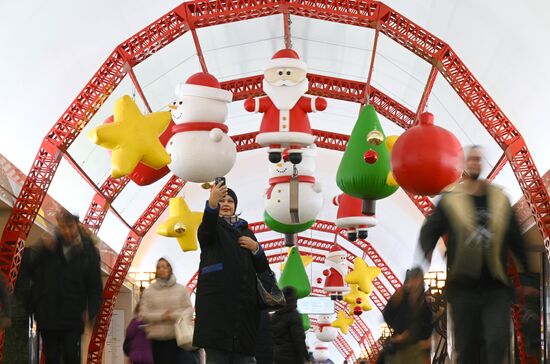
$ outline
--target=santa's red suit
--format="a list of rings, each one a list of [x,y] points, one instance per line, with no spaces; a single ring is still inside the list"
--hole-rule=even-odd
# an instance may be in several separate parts
[[[267,96],[254,99],[250,98],[246,100],[244,106],[247,111],[264,113],[259,132],[256,138],[256,142],[263,146],[269,146],[271,151],[278,151],[282,148],[290,146],[291,152],[298,151],[301,147],[311,145],[314,140],[308,116],[309,112],[324,111],[328,105],[324,98],[303,96],[308,90],[308,82],[307,78],[297,84],[289,86],[277,86],[271,85],[264,79],[263,88]],[[277,68],[297,68],[307,72],[307,67],[294,50],[284,49],[275,53],[266,70]]]
[[[358,231],[361,234],[360,238],[366,238],[367,229],[376,225],[377,221],[376,216],[372,215],[363,215],[362,210],[362,200],[344,193],[343,193],[333,198],[333,204],[338,206],[336,224],[339,228],[346,229],[349,240],[356,240]]]
[[[346,252],[336,245],[334,245],[330,250],[325,259],[325,265],[329,268],[322,271],[325,277],[324,290],[331,293],[331,299],[342,295],[342,292],[348,292],[350,288],[346,286],[344,279],[348,272],[348,269],[345,263]]]

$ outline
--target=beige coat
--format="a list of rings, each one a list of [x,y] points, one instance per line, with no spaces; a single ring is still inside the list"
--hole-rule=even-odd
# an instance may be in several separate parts
[[[158,340],[167,340],[175,338],[174,322],[182,315],[187,315],[192,316],[193,312],[193,308],[187,288],[177,283],[173,274],[167,282],[156,281],[147,288],[144,292],[141,300],[140,317],[146,324],[146,332],[148,338]],[[173,320],[169,321],[162,321],[162,315],[169,312]]]

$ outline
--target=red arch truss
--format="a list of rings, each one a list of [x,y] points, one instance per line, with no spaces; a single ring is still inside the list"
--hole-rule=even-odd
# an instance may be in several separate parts
[[[375,29],[433,65],[418,111],[412,112],[366,83],[310,74],[310,93],[362,103],[366,102],[366,94],[379,113],[405,128],[412,125],[418,113],[424,109],[437,73],[445,78],[503,151],[503,155],[492,174],[496,175],[507,160],[510,164],[542,234],[547,252],[550,248],[550,198],[522,136],[512,123],[449,45],[421,27],[379,1],[309,0],[237,0],[188,1],[180,5],[117,46],[44,138],[0,239],[0,271],[6,276],[9,290],[13,291],[18,274],[25,242],[62,157],[68,157],[67,149],[113,91],[128,73],[135,82],[132,68],[190,30],[193,34],[201,66],[207,68],[194,31],[198,28],[283,13]],[[111,202],[128,182],[108,180],[99,187],[84,222],[97,231]],[[225,82],[223,86],[232,89],[236,99],[261,94],[261,76]],[[332,139],[331,132],[318,132],[318,142],[334,149],[341,149],[341,138]],[[101,362],[101,354],[93,352],[104,348],[100,338],[96,343],[89,357],[89,362],[97,363]],[[429,200],[414,197],[413,201],[426,213],[431,209]],[[107,319],[98,320],[95,326],[108,325],[110,314]],[[253,146],[249,139],[243,138],[249,144],[241,144],[242,150]],[[131,264],[131,259],[121,259],[122,266]],[[94,336],[105,329],[94,329]],[[2,333],[0,340],[2,348],[4,337]],[[137,249],[138,243],[128,249]],[[113,292],[113,303],[116,297]]]

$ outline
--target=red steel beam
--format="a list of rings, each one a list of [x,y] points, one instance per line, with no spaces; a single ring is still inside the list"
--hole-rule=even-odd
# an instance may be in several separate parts
[[[292,48],[291,35],[291,21],[289,16],[288,9],[287,7],[283,7],[283,18],[284,38],[285,49],[290,49]]]
[[[186,183],[183,180],[173,175],[134,224],[119,254],[103,290],[103,297],[102,304],[95,322],[92,333],[88,350],[88,363],[102,364],[102,359],[103,349],[114,307],[120,289],[134,258],[143,237],[149,230],[164,211],[168,205],[170,198],[176,197]]]
[[[127,71],[129,76],[133,83],[135,88],[136,88],[136,91],[142,100],[146,108],[149,113],[152,113],[152,110],[138,80],[132,67],[128,64],[126,64]]]
[[[421,113],[423,113],[426,107],[430,95],[436,79],[437,73],[437,66],[433,65],[430,71],[430,73],[422,95],[417,109],[415,121],[418,121],[419,118]]]
[[[200,65],[203,72],[208,72],[208,71],[202,50],[197,33],[196,32],[195,28],[191,28],[191,32],[195,46]]]
[[[128,183],[129,179],[128,177],[116,178],[109,176],[102,184],[98,191],[94,196],[85,216],[82,223],[95,234],[97,234],[112,203]]]
[[[195,47],[201,68],[203,72],[208,72],[204,56],[196,30],[195,19],[191,12],[190,6],[185,6],[185,18],[187,22],[190,29]]]
[[[107,199],[102,195],[102,191],[88,175],[72,157],[71,155],[64,151],[63,156],[64,158],[82,178],[96,193],[96,197],[97,195],[101,196],[101,199]],[[113,206],[109,204],[108,206],[112,213],[130,230],[132,230],[132,228],[128,223]],[[100,202],[100,200],[97,201]]]
[[[369,69],[366,83],[365,88],[365,92],[367,95],[370,90],[371,81],[374,68],[374,64],[376,55],[378,41],[379,35],[379,31],[380,30],[376,29],[373,44],[373,48],[371,53],[371,57]]]
[[[488,175],[487,180],[493,181],[494,179],[500,172],[504,167],[508,161],[507,156],[506,158],[506,153],[503,153]]]
[[[8,288],[12,290],[18,272],[21,252],[35,217],[59,163],[59,158],[48,144],[68,147],[118,84],[125,74],[124,66],[127,62],[132,68],[186,32],[189,28],[184,18],[191,13],[196,28],[271,15],[281,12],[278,1],[252,0],[234,0],[225,2],[209,1],[195,1],[182,4],[118,46],[96,74],[46,136],[40,148],[3,233],[0,243],[0,270],[8,276]],[[543,219],[550,211],[549,197],[527,147],[518,131],[450,47],[444,42],[389,7],[377,1],[344,2],[291,0],[286,3],[290,14],[354,25],[375,28],[401,45],[432,64],[437,64],[440,71],[486,129],[505,152],[544,239],[546,248],[550,249],[550,219]],[[393,109],[394,116],[399,117],[400,110]],[[380,99],[382,104],[391,100]],[[0,346],[4,339],[0,337]]]
[[[424,216],[427,217],[432,213],[435,207],[434,205],[428,196],[425,196],[415,195],[405,191],[406,194],[417,207]]]

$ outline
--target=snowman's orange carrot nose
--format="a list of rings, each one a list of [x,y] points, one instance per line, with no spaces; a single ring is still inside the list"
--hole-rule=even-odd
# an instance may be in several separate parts
[[[168,104],[168,108],[172,110],[176,110],[178,108],[174,105],[170,104],[169,106]]]

